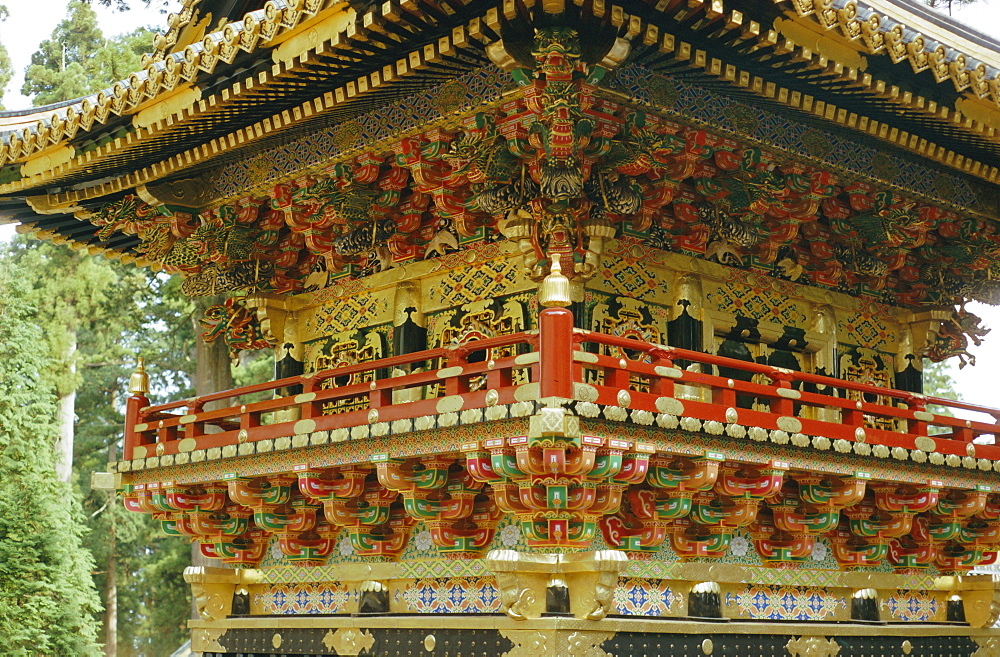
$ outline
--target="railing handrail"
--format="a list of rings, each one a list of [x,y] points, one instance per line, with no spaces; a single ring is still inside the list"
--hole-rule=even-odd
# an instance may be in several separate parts
[[[641,351],[649,355],[670,360],[684,360],[744,371],[754,374],[762,374],[776,381],[801,382],[894,398],[909,403],[919,400],[926,405],[937,405],[988,414],[1000,422],[1000,409],[992,408],[966,402],[937,397],[870,384],[756,363],[698,351],[577,329],[573,332],[576,344],[593,343],[635,351]]]
[[[153,406],[143,396],[130,397],[126,413],[126,449],[157,443],[157,453],[176,453],[179,441],[194,439],[201,448],[286,436],[293,432],[341,429],[376,422],[383,423],[444,413],[447,408],[473,409],[524,400],[520,385],[529,381],[538,388],[528,394],[538,398],[581,399],[579,384],[593,389],[597,405],[618,405],[622,389],[631,389],[631,402],[624,404],[642,413],[659,412],[662,398],[676,395],[674,385],[691,387],[680,396],[685,414],[696,420],[724,422],[734,410],[743,423],[770,431],[783,426],[798,426],[804,434],[839,440],[868,440],[914,449],[918,436],[928,436],[928,426],[942,427],[947,433],[933,435],[945,454],[967,453],[966,445],[981,435],[1000,435],[1000,410],[987,407],[649,342],[573,328],[569,313],[544,311],[540,329],[467,342],[344,366]],[[987,414],[993,422],[970,421],[926,411],[929,404]],[[533,346],[531,355],[492,354],[489,360],[468,362],[469,353],[525,344]],[[286,394],[270,399],[235,403],[237,397],[300,385],[305,394]],[[286,418],[262,423],[263,414],[296,407],[307,424]],[[349,380],[346,384],[321,387],[323,381],[375,371],[373,380]],[[589,344],[627,350],[625,362],[619,354],[585,352]],[[1000,446],[985,446],[981,456],[1000,460]],[[740,378],[713,372],[715,366],[751,374]],[[708,372],[679,368],[681,362],[708,365]],[[828,409],[834,416],[803,414],[799,409]],[[233,399],[225,408],[203,410],[207,403]],[[428,367],[401,374],[396,368],[419,363]],[[822,386],[828,390],[792,390],[797,383]],[[631,385],[634,376],[649,384],[648,391]],[[397,391],[417,390],[419,394],[396,398]],[[879,418],[898,423],[880,427],[871,419]],[[517,370],[531,372],[527,380],[514,378]],[[378,376],[378,370],[397,370],[396,376]],[[740,402],[741,396],[757,400],[752,407]],[[469,386],[477,377],[485,377],[483,386]],[[752,375],[763,375],[769,382],[753,382]],[[426,386],[443,386],[427,396]],[[856,398],[847,392],[876,396]],[[444,398],[461,397],[460,404]],[[175,411],[187,407],[186,416]]]
[[[374,370],[385,369],[441,358],[461,358],[470,353],[481,350],[535,342],[538,331],[525,331],[518,333],[476,340],[399,355],[372,361],[366,361],[347,366],[331,368],[313,373],[288,377],[270,381],[146,407],[141,412],[144,416],[181,408],[201,408],[207,403],[255,393],[301,385],[315,385],[324,380],[357,374]]]

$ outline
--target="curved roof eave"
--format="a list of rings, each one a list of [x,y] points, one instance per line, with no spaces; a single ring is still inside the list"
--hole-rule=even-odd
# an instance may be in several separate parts
[[[74,137],[81,128],[83,133],[96,132],[112,115],[123,116],[134,114],[137,109],[170,93],[180,84],[214,72],[220,62],[229,64],[242,52],[251,53],[269,46],[275,40],[326,9],[337,7],[351,13],[346,0],[269,0],[263,9],[250,12],[240,20],[231,22],[218,31],[208,34],[199,42],[188,45],[182,51],[162,52],[158,49],[144,56],[145,69],[138,71],[98,92],[84,97],[25,110],[0,112],[0,165],[22,162],[51,147],[65,142]],[[187,0],[184,10],[189,10],[199,0]]]
[[[0,113],[0,165],[23,162],[84,135],[97,133],[116,116],[131,116],[173,93],[182,83],[193,83],[213,74],[220,62],[231,63],[241,52],[253,53],[275,45],[283,36],[325,10],[336,8],[346,14],[354,14],[345,0],[269,0],[262,9],[254,11],[179,51],[166,53],[161,59],[146,55],[147,68],[97,93],[83,98],[24,111]],[[990,98],[1000,108],[1000,43],[948,17],[942,16],[909,0],[792,0],[793,9],[801,16],[812,16],[827,29],[839,28],[851,39],[864,40],[871,52],[887,52],[897,64],[909,58],[915,73],[938,62],[934,76],[940,84],[950,79],[960,91],[969,89],[981,98]],[[190,10],[199,0],[187,0],[184,11]],[[779,7],[787,0],[773,0]]]

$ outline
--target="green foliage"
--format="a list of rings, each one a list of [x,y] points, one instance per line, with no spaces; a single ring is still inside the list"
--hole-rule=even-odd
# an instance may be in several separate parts
[[[118,353],[92,360],[80,368],[81,382],[77,399],[78,416],[75,461],[82,489],[90,471],[102,470],[122,440],[123,412],[128,378],[134,367],[134,356],[140,354],[146,357],[152,385],[150,396],[154,402],[189,396],[194,334],[191,327],[192,304],[180,294],[179,279],[144,272],[125,266],[102,262],[117,273],[115,286],[130,298],[112,314],[105,313],[97,319],[107,333],[117,338]],[[183,538],[164,536],[152,517],[126,512],[117,498],[114,506],[105,507],[108,498],[104,492],[87,492],[84,501],[92,529],[87,545],[99,565],[108,563],[109,535],[114,526],[119,618],[118,625],[119,654],[159,657],[169,655],[187,639],[186,623],[191,607],[189,586],[181,579],[184,567],[190,564],[190,543]],[[103,591],[107,580],[103,569],[94,576],[98,587]]]
[[[156,522],[145,542],[134,542],[133,545],[152,552],[156,558],[134,551],[123,556],[130,562],[119,569],[127,573],[127,581],[119,580],[119,645],[130,646],[130,650],[120,650],[119,654],[133,654],[148,657],[167,657],[187,640],[188,630],[186,624],[191,608],[190,585],[183,580],[183,570],[192,563],[190,543],[177,537],[164,537]]]
[[[104,38],[95,13],[88,3],[74,0],[68,4],[67,16],[54,30],[50,39],[43,41],[32,56],[31,64],[26,71],[22,94],[33,95],[33,104],[37,106],[73,99],[96,92],[140,69],[142,54],[150,50],[154,31],[148,28],[140,28],[111,39]]]
[[[135,331],[139,319],[121,311],[135,305],[137,292],[144,283],[144,274],[134,269],[116,268],[110,261],[75,252],[66,247],[20,237],[12,241],[9,257],[25,274],[25,282],[32,289],[40,323],[47,328],[44,339],[48,352],[46,373],[59,396],[77,389],[80,384],[80,369],[107,360],[121,357],[120,336],[113,330],[108,330],[107,321],[111,318],[118,329]],[[76,351],[83,355],[83,359],[70,349],[71,343],[76,343]],[[79,372],[72,375],[73,365]]]
[[[955,388],[956,383],[951,374],[951,369],[947,360],[937,363],[924,359],[922,369],[923,393],[928,396],[944,398],[954,400],[961,400],[962,398]],[[950,407],[933,404],[928,404],[927,408],[929,412],[948,417],[955,417],[954,413]],[[947,431],[944,427],[933,427],[929,429],[931,435],[936,435]]]
[[[193,370],[192,304],[180,294],[180,281],[47,243],[17,237],[9,247],[2,261],[17,267],[26,294],[34,300],[36,321],[47,329],[34,342],[45,354],[39,373],[54,400],[57,386],[60,392],[77,391],[74,455],[76,484],[90,531],[84,536],[84,546],[97,565],[93,578],[98,590],[105,592],[110,551],[114,549],[120,618],[118,628],[120,654],[166,656],[184,642],[190,607],[190,589],[181,579],[182,568],[189,563],[190,545],[185,539],[165,537],[151,517],[125,512],[120,499],[111,504],[107,492],[89,490],[90,472],[106,470],[106,463],[120,450],[126,385],[137,354],[145,355],[152,380],[154,401],[191,395],[189,371]],[[65,348],[72,334],[78,349],[68,358]],[[71,376],[70,357],[77,373]]]
[[[131,10],[139,6],[152,7],[160,7],[162,13],[169,9],[176,9],[177,0],[96,0],[99,4],[107,7],[111,7],[122,12]]]
[[[233,369],[234,387],[244,387],[259,383],[271,381],[274,379],[274,354],[269,350],[261,350],[257,351],[241,351],[239,366]],[[269,399],[274,394],[269,391],[261,394],[257,397],[249,396],[243,402]]]
[[[956,382],[951,375],[951,369],[947,361],[936,363],[925,359],[922,366],[923,378],[923,391],[925,395],[957,400],[962,398],[955,388]]]
[[[137,355],[144,355],[151,378],[150,396],[154,403],[191,396],[193,391],[196,304],[180,293],[180,278],[151,273],[105,259],[74,252],[68,248],[19,237],[0,253],[0,266],[17,267],[21,293],[34,304],[33,321],[46,330],[31,337],[32,348],[40,355],[34,370],[49,406],[58,394],[76,390],[76,414],[74,450],[75,482],[84,513],[71,519],[90,530],[83,534],[83,555],[94,561],[93,581],[103,601],[109,564],[114,564],[117,582],[119,654],[165,657],[185,641],[191,605],[189,586],[181,580],[184,567],[190,563],[190,542],[178,537],[166,537],[151,517],[124,511],[120,497],[112,502],[107,492],[89,490],[90,472],[106,470],[106,463],[120,454],[127,382]],[[266,351],[244,353],[236,373],[237,386],[271,379],[272,355]],[[103,615],[94,605],[83,613],[93,613],[93,623],[100,623]],[[55,432],[50,428],[43,441],[49,447]],[[45,654],[87,654],[76,649]],[[75,339],[77,350],[68,355],[66,346]]]
[[[94,76],[95,83],[104,85],[127,78],[131,73],[141,70],[142,54],[152,51],[152,41],[157,31],[147,27],[139,27],[130,32],[115,37],[105,41],[102,47],[96,52],[94,62],[99,73]]]
[[[0,98],[2,98],[3,94],[13,75],[13,69],[10,57],[8,52],[4,46],[0,43]],[[5,5],[0,5],[0,22],[4,21],[9,16],[9,11]],[[0,102],[0,110],[4,109]]]
[[[46,355],[42,334],[29,301],[32,292],[21,282],[24,272],[8,261],[0,263],[0,635],[6,655],[97,655],[96,626],[92,615],[99,607],[90,574],[92,563],[90,554],[81,548],[82,526],[77,498],[55,477],[53,443],[55,410],[50,382],[44,374]]]

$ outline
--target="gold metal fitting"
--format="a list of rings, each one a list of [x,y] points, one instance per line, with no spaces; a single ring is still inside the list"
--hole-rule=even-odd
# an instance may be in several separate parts
[[[131,374],[129,382],[129,391],[134,395],[146,395],[149,391],[149,377],[145,370],[144,357],[138,357],[135,371]]]
[[[572,303],[570,292],[570,280],[562,274],[560,260],[554,256],[549,274],[541,282],[538,295],[540,305],[544,307],[569,307]]]

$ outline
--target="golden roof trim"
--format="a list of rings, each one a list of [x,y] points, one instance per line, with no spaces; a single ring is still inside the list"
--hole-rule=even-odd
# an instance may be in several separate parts
[[[263,9],[250,12],[242,20],[229,23],[223,29],[208,35],[199,43],[191,44],[182,51],[165,54],[160,60],[151,56],[144,58],[145,68],[76,103],[53,110],[49,113],[41,112],[18,118],[17,123],[25,126],[19,130],[7,133],[0,147],[0,165],[8,164],[31,156],[39,150],[73,137],[81,128],[88,132],[95,123],[105,123],[111,114],[122,116],[164,93],[172,91],[180,82],[193,82],[200,72],[211,73],[220,61],[230,64],[241,51],[249,53],[268,43],[283,31],[292,29],[324,8],[330,0],[269,0]],[[347,1],[334,1],[348,11]],[[342,33],[354,26],[352,21]]]
[[[870,54],[887,54],[895,64],[907,60],[916,74],[929,69],[938,83],[950,80],[959,92],[969,90],[979,98],[989,98],[1000,107],[1000,51],[990,50],[885,0],[792,0],[792,6],[799,17],[812,16],[823,26],[829,30],[839,29],[849,40],[863,43]],[[783,4],[786,0],[773,0],[775,4]]]
[[[79,129],[89,130],[95,121],[105,122],[111,112],[122,115],[173,91],[181,81],[193,81],[199,71],[212,72],[220,59],[230,63],[240,50],[251,52],[263,44],[276,40],[281,29],[287,30],[316,15],[331,0],[270,0],[264,9],[248,13],[244,20],[228,24],[224,29],[206,36],[202,43],[189,46],[181,53],[174,53],[96,95],[54,111],[47,124],[35,114],[36,123],[10,135],[7,143],[0,145],[0,164],[23,159],[75,135]],[[745,38],[756,38],[761,47],[790,52],[821,67],[840,67],[836,72],[860,86],[872,88],[875,93],[913,111],[943,119],[997,141],[997,129],[962,114],[885,84],[851,68],[842,66],[772,31],[747,32],[754,22],[741,26],[742,15],[733,11],[725,28],[745,31]],[[0,186],[0,193],[11,193],[40,184],[114,150],[120,145],[149,137],[157,129],[197,112],[194,108],[217,102],[215,95],[146,128],[140,128],[52,170]],[[877,130],[861,129],[947,165],[996,182],[997,170],[918,139],[898,128],[877,124]],[[815,14],[827,29],[859,30],[851,39],[862,39],[863,35],[857,1],[849,0],[838,10],[832,9],[834,0],[793,0],[801,17]],[[657,33],[657,27],[625,12],[620,6],[594,2],[593,11],[620,26],[627,24],[630,37],[667,42],[671,35]],[[383,20],[393,20],[393,6],[386,2],[378,11],[348,18],[346,26],[325,42],[307,50],[296,59],[304,62],[310,52],[320,52],[324,44],[338,41],[344,35],[363,31]],[[778,102],[827,118],[831,106],[823,105],[824,113],[813,111],[811,97],[790,92],[787,98],[781,99],[782,90],[773,83],[761,83],[761,89],[752,91],[770,98],[767,90],[776,89]],[[743,75],[733,66],[712,58],[706,69],[745,88]],[[128,175],[129,185],[152,181],[169,174],[165,169],[150,176]],[[490,25],[507,13],[505,7],[488,9],[484,21]],[[1000,90],[1000,76],[983,86],[983,79],[977,78],[978,92]],[[862,117],[840,119],[840,113],[833,111],[833,121],[852,128]],[[357,78],[367,87],[387,81],[376,79],[378,72]],[[228,97],[237,95],[257,81],[248,79],[244,88],[235,82]],[[714,0],[710,9],[716,15],[724,14],[721,0]],[[863,38],[871,50],[879,41],[872,33]],[[349,83],[335,92],[346,97],[355,85]],[[218,139],[170,159],[212,146]],[[148,166],[144,171],[163,169],[160,164]],[[283,63],[279,61],[270,72],[277,74]],[[876,52],[888,47],[885,37]],[[245,133],[246,129],[229,134],[228,138]]]
[[[691,69],[699,68],[710,74],[761,97],[894,144],[904,149],[949,167],[991,182],[1000,182],[1000,168],[961,155],[897,127],[875,121],[869,118],[818,100],[814,96],[785,88],[712,57],[684,42],[675,41],[673,35],[663,35],[661,50],[665,48],[674,49],[681,53],[680,57],[689,61]],[[845,68],[810,50],[787,39],[781,39],[776,36],[761,35],[761,39],[778,39],[773,44],[777,50],[797,56],[800,61],[813,63],[817,68],[830,70],[858,88],[867,88],[899,105],[944,119],[997,141],[998,131],[958,112],[902,91],[853,68]]]
[[[322,95],[306,101],[296,107],[277,113],[236,131],[219,137],[144,168],[91,187],[48,195],[51,204],[61,206],[104,196],[158,180],[183,169],[206,161],[303,121],[319,113],[355,100],[359,95],[375,90],[387,81],[384,70],[357,79]],[[460,31],[431,44],[418,48],[398,60],[397,66],[408,73],[425,69],[437,59],[441,48],[448,49],[455,39],[464,39],[464,31]],[[75,159],[85,160],[111,150],[116,144],[110,143]],[[16,181],[0,186],[0,194],[13,193],[12,187],[23,181]],[[275,74],[286,70],[284,63],[278,63],[271,71]],[[199,104],[213,103],[215,96],[199,101]],[[321,51],[328,40],[314,49]],[[57,174],[62,166],[52,171]],[[299,59],[306,59],[304,53]],[[34,184],[43,182],[37,179]]]
[[[167,31],[156,36],[153,43],[154,51],[149,56],[154,60],[162,59],[172,46],[176,44],[181,31],[189,25],[194,14],[194,8],[203,0],[183,0],[182,6],[177,13],[170,13],[167,17]]]
[[[662,53],[677,51],[677,59],[689,61],[689,68],[702,68],[707,73],[769,100],[812,114],[848,128],[866,133],[949,167],[992,182],[1000,181],[1000,170],[917,137],[906,131],[816,100],[813,96],[789,90],[723,62],[628,14],[616,6],[610,8],[613,21],[622,24],[629,21],[632,35],[649,43],[657,42]],[[384,70],[361,76],[332,91],[251,125],[179,153],[165,160],[94,186],[53,195],[57,203],[66,204],[100,197],[149,183],[205,161],[355,98],[359,94],[391,81]],[[793,53],[802,61],[811,61],[816,67],[832,69],[857,87],[870,88],[883,97],[914,110],[943,118],[996,139],[997,131],[962,115],[891,87],[855,69],[844,67],[771,31],[746,35],[757,39],[761,48],[773,48],[776,52]],[[79,156],[70,162],[34,176],[0,186],[0,194],[16,193],[28,183],[32,186],[41,184],[63,172],[112,153],[121,143],[144,139],[157,128],[177,122],[205,107],[268,80],[249,78],[220,93],[202,100],[147,128],[143,128]],[[397,61],[408,72],[424,68],[424,64],[452,48],[467,43],[475,31],[471,24],[483,21],[498,28],[499,16],[491,9],[485,19],[471,19],[469,28],[458,28],[435,44],[416,49]],[[260,75],[270,78],[308,61],[314,54],[324,52],[348,30],[357,29],[357,21],[353,21],[337,34],[310,48],[291,61],[278,63]],[[739,21],[730,19],[726,28],[748,30]],[[370,14],[362,17],[367,25]]]
[[[111,113],[122,115],[143,103],[173,89],[180,80],[191,82],[201,72],[212,73],[219,61],[231,62],[240,51],[252,52],[324,9],[331,0],[269,0],[263,9],[250,12],[241,20],[232,22],[179,52],[167,53],[170,39],[175,43],[180,29],[189,23],[198,0],[187,0],[180,12],[172,15],[170,29],[157,44],[157,52],[144,59],[145,68],[78,103],[57,109],[47,116],[41,113],[18,118],[16,123],[25,126],[9,134],[0,148],[0,165],[16,161],[67,138],[73,138],[80,128],[89,131],[95,122],[104,123]],[[990,51],[906,11],[892,6],[906,16],[891,16],[884,0],[793,0],[792,4],[798,16],[812,16],[827,29],[839,28],[849,39],[863,42],[871,54],[885,52],[895,61],[909,60],[915,72],[930,69],[938,82],[951,80],[959,92],[969,88],[978,98],[989,98],[1000,107],[1000,52]],[[638,18],[627,14],[620,6],[594,2],[594,14],[610,14],[615,23]],[[347,29],[365,30],[377,12],[370,12],[358,26],[358,16]],[[391,15],[394,10],[387,2],[377,13]],[[721,13],[722,0],[715,0],[712,11]],[[902,18],[917,27],[907,27]],[[535,2],[527,0],[526,6],[534,6]],[[508,14],[505,2],[502,11]]]

